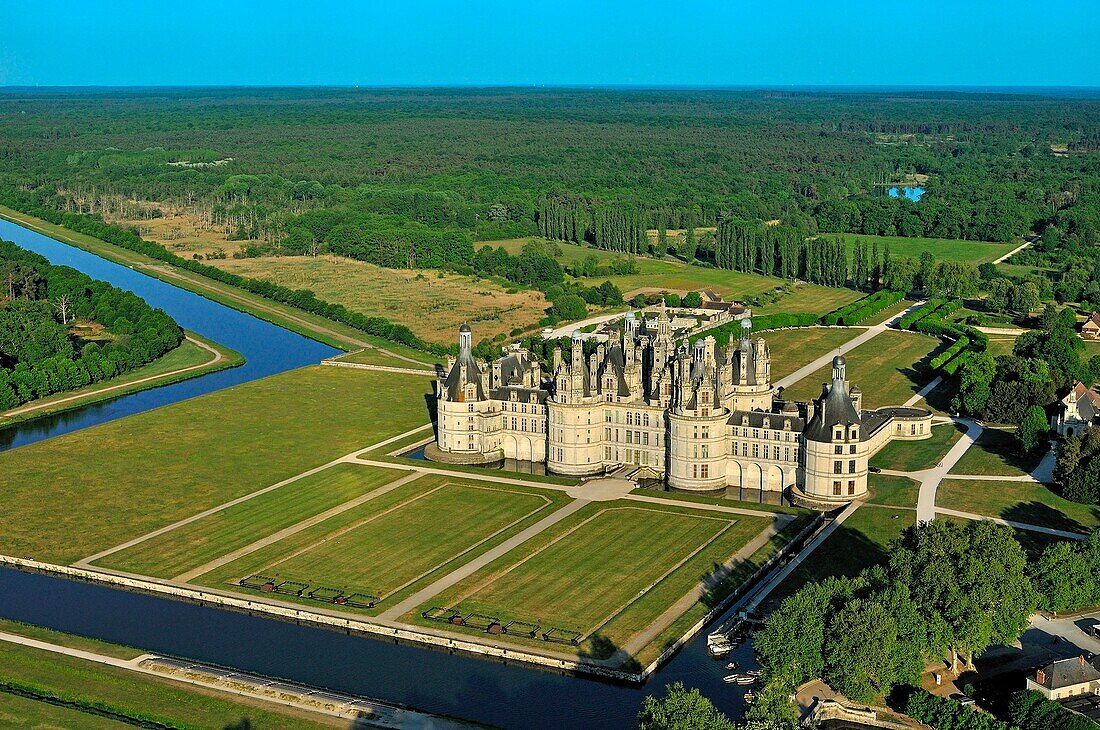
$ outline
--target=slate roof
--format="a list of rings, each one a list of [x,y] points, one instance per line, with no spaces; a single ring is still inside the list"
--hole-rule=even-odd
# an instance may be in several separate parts
[[[832,442],[834,426],[862,425],[861,419],[848,392],[844,381],[835,381],[831,384],[825,384],[820,397],[815,403],[814,414],[806,428],[805,437],[809,440],[821,442]],[[842,356],[836,356],[833,363],[843,366],[844,360]],[[861,439],[866,434],[861,432]]]
[[[1100,393],[1093,389],[1087,388],[1080,382],[1075,381],[1072,394],[1077,402],[1077,409],[1082,419],[1091,423],[1100,416]]]
[[[755,428],[764,428],[764,420],[768,419],[770,429],[782,430],[785,422],[790,421],[790,431],[797,433],[801,432],[805,423],[804,419],[795,414],[780,413],[764,411],[743,411],[739,410],[732,413],[727,422],[729,425],[738,426],[744,425],[744,420],[748,418],[748,426]]]
[[[1035,682],[1051,690],[1056,690],[1093,681],[1100,681],[1100,673],[1093,664],[1080,657],[1075,657],[1056,661],[1041,668],[1035,678]],[[1038,681],[1041,676],[1043,681]]]

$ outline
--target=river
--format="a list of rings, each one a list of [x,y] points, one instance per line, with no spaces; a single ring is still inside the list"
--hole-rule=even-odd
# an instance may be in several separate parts
[[[742,711],[742,689],[722,683],[725,661],[708,658],[704,631],[643,687],[624,686],[414,646],[386,642],[53,577],[0,568],[0,616],[161,653],[277,677],[503,727],[548,728],[599,726],[603,728],[631,728],[643,697],[677,680],[698,688],[722,710],[736,717]],[[41,254],[54,263],[68,265],[137,294],[169,313],[184,327],[240,352],[248,360],[244,366],[18,424],[0,431],[1,451],[312,363],[335,353],[332,348],[1,219],[0,237]],[[731,657],[742,667],[752,666],[751,648],[745,643]]]

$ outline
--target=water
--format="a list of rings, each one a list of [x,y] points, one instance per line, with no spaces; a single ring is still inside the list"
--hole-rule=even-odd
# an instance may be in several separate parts
[[[902,196],[910,200],[915,203],[919,202],[925,191],[924,187],[916,186],[902,186],[899,192],[899,187],[892,187],[887,190],[888,195],[892,197],[897,197]]]
[[[479,465],[475,468],[485,469],[493,471],[506,471],[515,473],[545,476],[548,474],[545,463],[512,459],[505,459],[489,464]],[[404,458],[419,461],[428,461],[424,452],[426,447],[422,446],[400,455]]]
[[[355,636],[44,575],[0,568],[0,616],[161,653],[272,676],[505,727],[548,728],[591,726],[631,728],[644,695],[663,692],[664,685],[676,681],[698,688],[731,717],[741,714],[744,689],[722,683],[725,662],[734,658],[742,668],[753,667],[751,647],[744,643],[728,659],[714,660],[706,654],[705,630],[643,687],[619,685],[414,646]],[[49,258],[136,293],[173,316],[182,326],[241,352],[249,360],[244,366],[11,426],[0,432],[1,451],[319,361],[336,351],[301,336],[0,219],[0,236]]]
[[[247,361],[242,366],[101,402],[51,416],[44,416],[0,430],[0,451],[16,447],[221,389],[317,362],[339,351],[272,324],[58,241],[0,218],[0,237],[42,255],[55,264],[71,266],[93,277],[138,294],[152,305],[164,309],[182,326],[241,353]]]

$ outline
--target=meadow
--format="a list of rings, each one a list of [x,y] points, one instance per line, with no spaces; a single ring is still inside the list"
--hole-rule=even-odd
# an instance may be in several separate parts
[[[937,260],[948,260],[968,262],[976,265],[986,262],[991,262],[1012,250],[1017,244],[1002,243],[983,241],[855,234],[836,234],[852,243],[877,244],[880,253],[888,246],[891,257],[906,257],[919,258],[922,253],[930,251]],[[849,259],[851,256],[852,244],[849,248]]]
[[[1014,433],[987,427],[964,454],[951,470],[951,474],[994,476],[1026,476],[1038,465],[1040,457],[1024,453],[1015,437]]]
[[[431,381],[424,377],[317,366],[285,373],[1,453],[0,466],[6,477],[6,506],[0,517],[0,551],[10,555],[27,555],[46,561],[69,563],[243,495],[271,485],[350,452],[427,423]]]
[[[456,340],[458,327],[465,321],[472,326],[477,340],[487,339],[538,323],[550,305],[539,291],[507,288],[487,279],[431,270],[390,269],[359,261],[331,256],[285,256],[214,260],[212,264],[239,275],[262,279],[294,289],[310,289],[320,298],[369,316],[383,316],[396,323],[406,325],[425,341],[450,344]]]
[[[771,379],[776,381],[788,375],[807,363],[841,346],[862,333],[863,329],[843,328],[807,327],[762,332],[753,334],[764,338],[770,351],[771,361]]]
[[[863,389],[863,408],[869,409],[902,404],[919,391],[930,378],[919,367],[940,345],[939,340],[930,336],[894,331],[885,331],[845,355],[847,363],[846,374],[851,384]],[[821,384],[831,380],[831,363],[789,387],[784,394],[787,399],[806,400],[819,396],[821,392]]]

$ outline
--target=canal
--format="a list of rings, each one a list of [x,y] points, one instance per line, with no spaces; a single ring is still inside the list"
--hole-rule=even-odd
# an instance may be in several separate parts
[[[598,725],[607,728],[631,727],[643,697],[676,680],[700,689],[722,710],[736,717],[743,708],[743,688],[722,683],[725,661],[736,660],[741,668],[753,666],[750,645],[742,644],[730,657],[718,661],[707,656],[704,631],[643,687],[624,686],[431,649],[354,636],[194,604],[9,569],[0,569],[0,616],[161,653],[295,681],[503,727],[552,728]],[[0,237],[45,256],[55,264],[65,264],[137,294],[169,313],[184,327],[240,352],[248,360],[244,366],[18,424],[0,431],[0,450],[9,449],[309,364],[334,354],[335,350],[274,325],[1,219]]]

